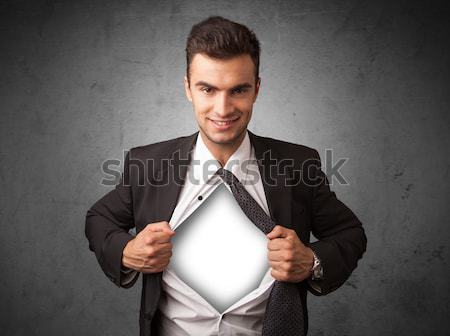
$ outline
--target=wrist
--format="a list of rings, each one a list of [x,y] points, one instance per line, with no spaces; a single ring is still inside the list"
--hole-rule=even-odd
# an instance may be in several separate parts
[[[315,261],[314,255],[314,251],[312,249],[308,247],[309,251],[309,259],[308,268],[310,272],[311,273],[312,273],[314,265],[314,259]]]
[[[132,268],[129,266],[131,266],[128,262],[128,255],[131,244],[133,240],[130,240],[126,245],[122,253],[121,265],[121,269],[124,270]]]

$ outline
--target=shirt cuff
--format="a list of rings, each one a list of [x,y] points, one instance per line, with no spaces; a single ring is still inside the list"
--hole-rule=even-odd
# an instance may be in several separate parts
[[[122,286],[124,286],[132,282],[132,281],[137,274],[138,272],[132,269],[125,267],[122,264],[121,269],[121,273],[120,282]]]
[[[321,288],[317,283],[316,281],[311,279],[310,277],[308,280],[308,284],[316,291],[320,293],[322,293],[322,289]]]

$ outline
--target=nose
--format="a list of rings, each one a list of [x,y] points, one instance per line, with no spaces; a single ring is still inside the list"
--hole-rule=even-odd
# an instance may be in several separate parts
[[[225,118],[234,112],[234,108],[233,106],[231,97],[229,97],[228,93],[224,92],[220,93],[222,94],[217,95],[215,105],[215,113],[218,117],[223,118]]]

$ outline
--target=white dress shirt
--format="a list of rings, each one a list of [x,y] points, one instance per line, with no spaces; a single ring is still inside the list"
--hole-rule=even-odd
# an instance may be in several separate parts
[[[261,335],[262,322],[267,302],[274,279],[271,275],[269,266],[264,276],[258,287],[222,312],[218,311],[198,293],[180,279],[170,265],[163,271],[161,300],[158,307],[161,312],[161,320],[159,333],[163,336],[200,335]],[[169,222],[171,228],[175,230],[204,200],[208,198],[219,185],[223,183],[231,193],[229,187],[215,173],[221,166],[208,149],[199,133],[192,156],[192,160],[187,172],[187,177],[173,214]],[[244,185],[246,189],[268,215],[269,213],[262,183],[256,163],[254,152],[247,133],[241,145],[229,159],[224,167],[232,172]],[[199,201],[198,196],[202,196],[203,200]],[[246,174],[251,168],[252,174]],[[244,167],[241,162],[248,162]]]
[[[261,335],[262,327],[262,322],[271,288],[275,280],[270,274],[271,268],[268,269],[258,287],[222,312],[217,311],[214,307],[199,294],[180,279],[170,265],[163,272],[161,297],[158,308],[161,312],[161,322],[158,327],[160,336],[202,335],[243,335]],[[214,174],[221,166],[208,149],[199,132],[193,152],[191,164],[188,169],[186,179],[169,224],[174,230],[200,206],[215,190],[220,184],[224,184],[231,194],[230,187]],[[229,159],[223,168],[230,170],[239,180],[250,194],[269,216],[269,211],[254,151],[247,133],[241,145]],[[139,273],[130,269],[122,268],[122,285],[126,285],[134,279]],[[308,279],[310,285],[320,292],[320,288],[312,280]],[[242,162],[247,162],[247,166],[241,166]],[[199,196],[203,197],[203,201],[199,201]]]

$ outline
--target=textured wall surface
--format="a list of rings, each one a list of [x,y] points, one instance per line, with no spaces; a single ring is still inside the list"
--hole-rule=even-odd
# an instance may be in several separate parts
[[[349,185],[334,183],[332,189],[362,219],[368,238],[368,251],[347,283],[338,290],[322,298],[309,295],[310,335],[449,335],[450,292],[448,280],[449,242],[449,191],[450,101],[449,12],[437,2],[431,1],[204,1],[48,1],[9,1],[0,3],[0,68],[1,130],[0,175],[1,225],[0,330],[3,335],[137,335],[141,280],[129,290],[117,288],[101,271],[84,235],[84,217],[89,206],[112,188],[100,185],[102,161],[111,158],[122,159],[123,149],[193,133],[196,129],[192,108],[184,96],[182,81],[185,68],[184,44],[191,25],[210,15],[221,15],[248,25],[258,35],[262,45],[261,71],[262,85],[249,128],[255,133],[315,147],[325,161],[325,149],[333,149],[333,160],[349,158],[341,170]]]

